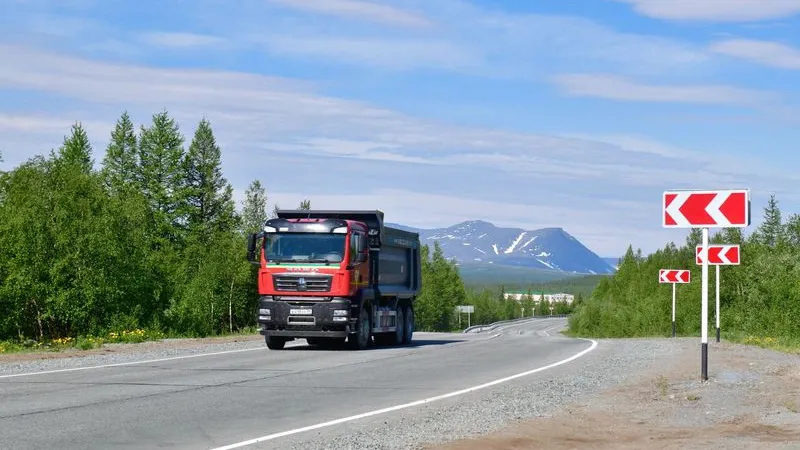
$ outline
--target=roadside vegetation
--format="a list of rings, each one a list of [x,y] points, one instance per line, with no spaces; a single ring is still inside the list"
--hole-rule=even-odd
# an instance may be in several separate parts
[[[785,220],[773,194],[763,212],[764,222],[746,238],[740,229],[726,229],[710,234],[710,244],[740,244],[742,265],[720,267],[721,332],[723,339],[787,351],[798,351],[800,347],[800,271],[800,215],[794,213]],[[658,271],[663,268],[692,270],[691,284],[677,286],[677,331],[680,336],[700,336],[701,267],[695,264],[695,247],[701,243],[701,230],[692,230],[681,247],[673,243],[646,257],[629,247],[616,274],[601,281],[591,295],[577,309],[569,322],[571,335],[601,337],[646,337],[671,335],[671,284],[658,284]],[[715,268],[709,267],[709,337],[713,339],[716,326],[714,315],[715,291]]]
[[[25,161],[7,173],[0,172],[0,312],[0,353],[31,350],[90,349],[107,343],[138,342],[169,337],[198,337],[255,332],[256,268],[245,260],[246,235],[257,230],[280,206],[268,207],[267,191],[258,179],[251,182],[241,205],[234,204],[232,187],[221,171],[222,151],[207,120],[199,121],[190,140],[166,110],[153,115],[149,123],[137,126],[126,112],[120,116],[104,151],[94,152],[87,132],[80,123],[74,124],[58,148]],[[521,302],[502,300],[502,287],[466,287],[454,263],[445,259],[437,242],[432,248],[424,247],[423,291],[418,304],[418,330],[450,331],[465,327],[466,314],[460,324],[455,305],[474,305],[473,325],[514,318],[533,307],[530,298]],[[311,202],[306,199],[297,208],[311,209]],[[559,304],[557,314],[570,308]]]

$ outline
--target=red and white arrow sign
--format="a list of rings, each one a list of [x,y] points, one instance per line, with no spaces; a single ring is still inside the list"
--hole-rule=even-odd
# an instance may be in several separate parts
[[[749,190],[718,190],[712,191],[692,190],[677,190],[675,191],[664,191],[662,199],[662,226],[666,228],[721,227],[746,227],[750,225],[750,207]]]
[[[661,269],[660,269],[659,272],[659,283],[676,283],[683,284],[690,283],[691,276],[690,274],[690,270]]]
[[[708,250],[708,265],[740,265],[740,249],[739,245],[709,245]],[[696,246],[696,264],[701,265],[703,264],[702,253],[702,246]]]

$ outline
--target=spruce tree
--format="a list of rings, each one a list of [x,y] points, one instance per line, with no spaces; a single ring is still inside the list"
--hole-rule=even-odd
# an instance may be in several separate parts
[[[59,163],[69,166],[78,170],[83,173],[88,174],[92,172],[93,165],[93,161],[91,157],[92,148],[88,136],[86,132],[80,123],[76,123],[72,126],[70,135],[64,139],[64,141],[58,152],[58,157]]]
[[[137,179],[137,142],[134,125],[126,110],[118,120],[111,134],[111,138],[106,150],[106,154],[103,160],[102,174],[105,185],[111,192],[120,193],[127,191],[136,185]]]
[[[155,217],[155,222],[159,229],[159,235],[164,238],[175,239],[179,236],[178,228],[186,225],[186,219],[180,214],[185,201],[182,199],[185,175],[183,171],[182,162],[184,155],[183,143],[184,139],[175,120],[165,111],[153,115],[151,126],[147,128],[141,127],[138,149],[139,164],[137,177],[140,183],[140,189],[147,199]]]
[[[221,161],[221,149],[217,144],[210,123],[204,118],[199,124],[183,162],[183,169],[186,183],[184,188],[183,197],[189,229],[196,234],[203,240],[208,239],[211,233],[232,230],[235,220],[235,207],[232,198],[232,187],[222,174]]]
[[[266,203],[267,205],[267,198],[265,190],[259,180],[253,180],[245,192],[245,198],[243,202],[242,215],[242,230],[244,234],[255,233],[261,230],[267,218]]]

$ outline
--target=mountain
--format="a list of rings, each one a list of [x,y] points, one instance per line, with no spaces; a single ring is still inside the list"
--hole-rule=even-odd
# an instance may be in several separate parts
[[[390,226],[419,233],[422,242],[432,247],[434,241],[438,241],[446,257],[456,259],[461,266],[489,265],[521,267],[566,273],[583,274],[609,274],[615,271],[614,266],[593,252],[561,228],[546,228],[528,231],[517,228],[502,228],[483,220],[474,220],[460,223],[447,228],[429,229],[420,229],[398,224],[385,224]]]
[[[613,267],[616,269],[617,266],[621,257],[603,257],[602,259],[608,263]]]

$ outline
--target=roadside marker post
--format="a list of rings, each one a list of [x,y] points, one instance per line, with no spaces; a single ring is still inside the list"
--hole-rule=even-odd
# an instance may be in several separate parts
[[[702,260],[701,305],[701,377],[703,381],[708,381],[708,264],[708,228],[743,228],[750,225],[750,191],[746,189],[736,190],[676,190],[664,191],[662,195],[662,228],[702,228],[702,247],[700,256]]]
[[[672,337],[676,338],[676,284],[685,284],[690,283],[691,275],[689,270],[659,269],[659,283],[668,283],[672,284]]]
[[[716,331],[716,342],[720,342],[720,265],[740,265],[740,249],[739,245],[710,245],[708,248],[708,265],[715,265],[716,273],[715,283],[716,285],[716,302],[715,309]],[[702,251],[702,246],[696,246],[696,264],[699,265],[703,264],[703,259],[701,255]]]

